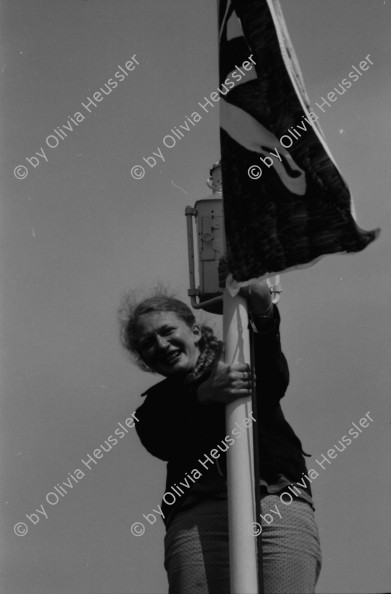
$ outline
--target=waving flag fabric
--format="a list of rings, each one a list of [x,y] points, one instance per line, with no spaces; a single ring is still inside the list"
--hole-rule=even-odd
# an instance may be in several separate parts
[[[319,116],[311,109],[297,60],[285,24],[278,0],[219,0],[220,49],[220,126],[225,226],[228,264],[235,280],[242,281],[310,264],[325,254],[360,251],[377,237],[379,230],[365,231],[355,223],[353,205],[349,190],[339,171],[327,146],[318,123]]]

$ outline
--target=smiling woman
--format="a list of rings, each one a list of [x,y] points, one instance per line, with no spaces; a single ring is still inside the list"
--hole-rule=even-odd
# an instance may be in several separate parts
[[[174,375],[181,375],[191,372],[195,367],[202,350],[204,352],[207,342],[214,354],[219,346],[210,327],[198,325],[192,312],[184,303],[179,300],[164,294],[159,290],[154,295],[136,305],[131,295],[126,296],[120,309],[121,339],[123,345],[133,358],[135,362],[142,370],[160,374],[164,376]]]
[[[198,345],[202,335],[200,327],[196,324],[189,326],[173,312],[158,311],[140,315],[136,327],[136,333],[138,337],[138,347],[140,355],[149,367],[164,375],[172,373],[186,373],[194,368],[200,352]]]
[[[190,308],[178,299],[156,292],[152,297],[136,303],[131,297],[125,298],[120,314],[122,343],[143,370],[161,374],[166,378],[147,390],[145,402],[136,410],[138,421],[136,429],[143,444],[150,453],[168,463],[165,491],[159,512],[167,528],[165,543],[165,566],[168,576],[170,594],[217,594],[230,591],[226,467],[226,449],[235,442],[225,431],[225,404],[251,394],[254,374],[247,364],[227,365],[221,361],[222,347],[210,328],[198,324]],[[284,418],[279,402],[284,395],[289,381],[288,367],[280,346],[278,309],[272,304],[269,289],[265,281],[258,280],[240,291],[252,311],[255,352],[254,369],[256,376],[262,379],[256,389],[257,399],[262,407],[262,414],[258,420],[258,437],[263,456],[260,466],[260,487],[262,504],[273,506],[285,488],[307,473],[300,441]],[[283,522],[264,527],[264,574],[268,592],[313,592],[320,569],[320,550],[318,533],[314,518],[310,484],[306,485],[286,512]],[[207,472],[197,472],[190,485],[182,479],[195,471],[201,463]],[[153,525],[157,516],[149,514],[143,517]],[[178,497],[178,485],[186,486],[187,491],[180,490]]]

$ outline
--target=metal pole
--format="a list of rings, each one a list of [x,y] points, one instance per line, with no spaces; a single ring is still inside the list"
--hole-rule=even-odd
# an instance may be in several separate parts
[[[241,435],[227,452],[227,477],[231,594],[262,594],[262,579],[258,588],[258,573],[257,540],[250,529],[256,519],[256,504],[255,497],[257,492],[254,482],[254,467],[253,428],[247,424],[252,416],[252,398],[249,396],[235,401],[226,406],[226,433],[234,435],[233,431],[239,427]],[[231,365],[239,363],[251,364],[250,335],[248,325],[247,303],[241,296],[232,297],[225,288],[223,298],[223,339],[225,347],[225,362]],[[222,299],[219,297],[198,304],[196,298],[199,292],[196,288],[194,270],[193,226],[192,217],[197,213],[193,207],[187,207],[186,212],[188,232],[190,287],[189,293],[193,307],[206,309],[206,305]],[[219,163],[212,167],[209,185],[215,193],[221,194],[221,177]],[[223,237],[221,244],[225,246],[224,229],[222,227]],[[203,264],[203,258],[199,256],[200,268]]]
[[[250,531],[250,527],[255,518],[254,482],[253,465],[253,437],[251,427],[245,429],[245,419],[250,419],[252,411],[251,396],[234,401],[226,407],[226,429],[228,435],[239,424],[242,435],[227,452],[227,479],[228,497],[231,594],[258,594],[257,553],[257,540]],[[224,294],[223,337],[225,348],[225,362],[229,364],[246,363],[250,364],[250,342],[246,301],[240,296],[232,297],[226,288]]]

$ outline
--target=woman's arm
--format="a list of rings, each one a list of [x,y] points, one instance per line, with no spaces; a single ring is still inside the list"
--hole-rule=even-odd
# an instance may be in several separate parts
[[[164,461],[169,461],[182,456],[186,453],[189,458],[199,451],[198,443],[208,436],[220,421],[220,407],[213,402],[207,409],[199,402],[196,389],[179,384],[177,385],[165,380],[151,388],[144,403],[135,412],[139,420],[136,426],[137,433],[144,447],[153,455]]]
[[[255,359],[252,370],[245,364],[228,366],[221,361],[216,363],[209,378],[198,387],[198,400],[204,404],[214,403],[227,404],[234,400],[251,394],[251,375],[255,372],[257,380],[257,391],[260,401],[261,410],[276,409],[280,400],[284,395],[289,383],[289,372],[287,362],[281,350],[280,336],[279,332],[280,318],[278,310],[272,303],[269,287],[265,280],[255,280],[249,285],[240,289],[240,295],[247,299],[250,321],[254,335]],[[223,283],[227,270],[225,261],[221,261],[219,268],[220,283]]]
[[[257,382],[257,393],[260,405],[262,411],[272,410],[277,407],[282,397],[284,396],[289,383],[289,368],[285,357],[281,350],[280,327],[280,316],[277,306],[273,305],[268,284],[263,280],[256,280],[247,287],[241,288],[241,294],[247,299],[250,323],[252,328],[254,342],[255,360],[253,364]]]
[[[256,389],[261,413],[275,409],[285,394],[289,383],[289,370],[287,361],[281,349],[281,342],[279,329],[280,325],[280,315],[277,306],[273,305],[272,315],[267,321],[261,320],[261,324],[257,319],[254,320],[253,331],[255,358],[254,369],[256,380]]]

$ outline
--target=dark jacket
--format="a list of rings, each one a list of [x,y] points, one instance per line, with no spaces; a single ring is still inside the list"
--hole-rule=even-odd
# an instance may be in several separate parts
[[[203,404],[198,403],[195,389],[184,386],[183,379],[166,378],[146,391],[147,396],[145,402],[136,410],[136,416],[139,420],[135,427],[143,444],[150,453],[167,462],[167,473],[166,492],[175,484],[179,485],[193,469],[202,470],[202,477],[197,482],[199,486],[205,485],[206,491],[212,485],[212,489],[225,484],[226,468],[226,455],[222,453],[218,461],[207,470],[201,466],[199,460],[205,460],[205,456],[221,442],[228,433],[225,428],[225,405],[217,403]],[[281,350],[279,329],[280,317],[276,306],[274,326],[269,332],[254,333],[255,349],[255,368],[257,383],[258,420],[257,421],[260,457],[260,476],[270,484],[276,481],[278,475],[283,475],[293,482],[302,480],[302,473],[307,473],[301,443],[284,417],[280,404],[289,383],[289,372],[286,359]],[[185,489],[177,504],[183,501],[191,491]],[[163,500],[162,511],[168,508]],[[170,513],[176,507],[170,504]]]

